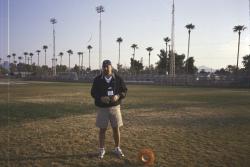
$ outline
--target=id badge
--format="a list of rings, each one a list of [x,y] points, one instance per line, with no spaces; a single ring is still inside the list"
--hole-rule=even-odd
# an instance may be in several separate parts
[[[113,90],[110,90],[107,92],[108,96],[113,96],[114,95]]]

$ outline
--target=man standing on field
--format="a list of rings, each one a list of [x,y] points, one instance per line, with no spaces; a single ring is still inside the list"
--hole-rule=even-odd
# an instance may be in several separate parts
[[[102,74],[98,75],[94,80],[91,90],[91,96],[95,99],[95,104],[98,108],[97,110],[96,125],[99,129],[99,158],[102,159],[105,154],[105,134],[110,121],[113,131],[113,135],[115,146],[114,153],[120,157],[125,156],[120,148],[120,132],[119,128],[123,125],[122,117],[120,109],[121,100],[126,97],[127,90],[126,86],[122,78],[116,74],[112,72],[112,66],[110,60],[104,60],[102,66]]]

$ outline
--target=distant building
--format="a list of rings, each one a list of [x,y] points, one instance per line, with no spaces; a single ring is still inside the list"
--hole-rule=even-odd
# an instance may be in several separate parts
[[[215,69],[209,67],[203,66],[199,66],[198,68],[198,72],[201,72],[202,70],[206,72],[212,73],[216,71]]]

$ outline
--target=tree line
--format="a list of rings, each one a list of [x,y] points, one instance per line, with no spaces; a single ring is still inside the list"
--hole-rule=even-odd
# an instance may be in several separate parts
[[[132,54],[132,58],[130,58],[130,68],[125,67],[124,68],[120,62],[120,52],[121,44],[123,41],[123,37],[118,37],[116,40],[119,46],[117,69],[118,72],[143,73],[150,73],[169,74],[170,70],[170,59],[172,55],[171,52],[171,45],[167,44],[172,40],[168,37],[163,39],[166,45],[166,49],[161,49],[159,54],[157,54],[159,61],[156,62],[155,66],[152,65],[150,61],[151,57],[151,53],[154,49],[150,46],[144,49],[148,52],[148,66],[144,66],[142,60],[135,60],[136,50],[139,49],[137,44],[132,44],[131,47],[133,52]],[[16,54],[14,53],[11,55],[6,55],[9,63],[9,71],[0,66],[0,73],[7,73],[24,72],[22,71],[30,72],[35,75],[36,74],[49,74],[52,69],[47,66],[47,52],[48,46],[43,44],[42,48],[44,51],[44,65],[40,65],[40,54],[41,50],[36,50],[37,58],[37,63],[33,62],[32,59],[35,53],[29,52],[31,53],[25,52],[22,54],[25,56],[17,56],[18,63],[16,59]],[[185,26],[188,31],[188,44],[187,55],[183,54],[174,53],[175,57],[175,68],[176,74],[196,74],[198,70],[196,66],[194,65],[195,61],[194,57],[190,57],[190,41],[191,31],[195,29],[195,25],[191,23]],[[57,63],[56,68],[58,72],[68,72],[72,71],[77,72],[86,72],[91,71],[91,53],[92,45],[87,45],[88,53],[88,67],[83,69],[83,52],[76,52],[79,56],[79,63],[72,68],[70,66],[70,59],[74,52],[70,49],[66,51],[68,55],[68,66],[62,64],[63,52],[59,52],[58,56],[59,58],[55,60],[61,63]],[[229,65],[225,68],[221,68],[214,73],[224,75],[226,74],[241,73],[249,73],[249,59],[249,55],[244,56],[242,61],[244,68],[240,69],[238,66],[239,62],[240,42],[241,32],[247,28],[243,25],[238,25],[233,27],[233,31],[238,33],[237,57],[237,61],[236,65]],[[0,65],[2,60],[0,57]],[[13,58],[11,63],[11,57]],[[22,62],[23,58],[25,60]]]

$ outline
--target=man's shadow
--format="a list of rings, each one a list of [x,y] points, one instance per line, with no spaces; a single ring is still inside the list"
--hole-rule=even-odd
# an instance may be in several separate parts
[[[35,160],[40,160],[57,159],[61,159],[74,158],[78,159],[83,157],[90,158],[94,158],[98,157],[98,153],[94,152],[88,152],[90,153],[76,154],[65,154],[57,155],[41,156],[30,156],[20,157],[22,156],[13,158],[10,157],[10,158],[5,157],[7,158],[0,158],[0,161],[18,161]]]
[[[31,161],[41,160],[66,159],[80,159],[82,158],[95,159],[98,161],[98,165],[99,167],[118,166],[134,166],[135,164],[133,165],[130,160],[125,157],[120,158],[112,152],[110,151],[111,152],[106,152],[105,156],[110,158],[118,158],[122,161],[118,162],[114,161],[109,163],[110,162],[105,162],[105,158],[101,160],[98,157],[98,153],[96,152],[91,152],[79,154],[69,154],[63,155],[65,154],[57,155],[39,156],[28,156],[9,158],[5,157],[5,158],[0,157],[0,161],[10,161],[15,162],[28,161],[33,160]]]

